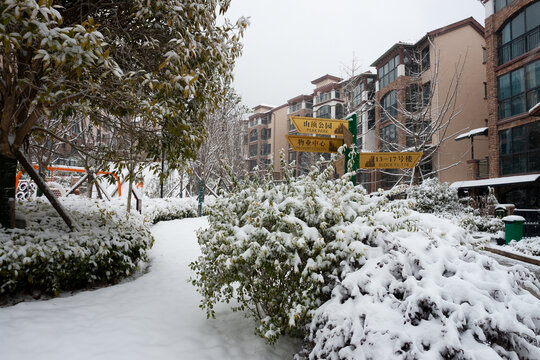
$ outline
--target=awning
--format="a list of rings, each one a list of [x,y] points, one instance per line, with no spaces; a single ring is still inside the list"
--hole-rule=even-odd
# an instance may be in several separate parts
[[[528,115],[531,116],[540,116],[540,102],[538,103],[528,111]]]
[[[488,131],[488,127],[484,127],[480,128],[474,129],[466,133],[460,135],[455,138],[456,141],[462,140],[468,138],[479,135],[486,135],[487,137]]]
[[[504,177],[485,179],[480,180],[460,181],[455,182],[450,185],[450,187],[455,188],[465,188],[482,187],[511,184],[524,183],[534,182],[540,178],[540,174],[534,174],[532,175],[524,175]]]

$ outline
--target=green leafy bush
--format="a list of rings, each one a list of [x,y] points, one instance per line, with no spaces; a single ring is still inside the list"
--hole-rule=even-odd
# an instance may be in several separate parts
[[[407,188],[407,197],[410,199],[415,201],[414,209],[420,212],[429,213],[455,213],[460,210],[461,207],[458,200],[457,189],[450,187],[448,183],[440,183],[437,178],[430,178],[425,180],[420,185],[411,186]]]
[[[209,211],[209,228],[197,234],[203,255],[190,265],[195,274],[192,282],[203,296],[201,306],[210,318],[214,316],[213,306],[218,302],[237,302],[232,311],[247,311],[257,322],[256,333],[272,343],[282,334],[303,335],[306,323],[310,320],[313,311],[327,299],[336,283],[346,274],[362,265],[364,252],[367,247],[363,242],[374,232],[380,231],[415,230],[415,222],[410,216],[407,200],[388,202],[388,194],[382,192],[368,197],[362,187],[354,187],[347,179],[333,180],[333,169],[329,167],[321,173],[316,168],[309,175],[293,180],[288,169],[284,170],[285,182],[275,185],[270,178],[260,184],[249,183],[217,201]]]
[[[45,198],[18,203],[18,210],[27,216],[28,225],[26,229],[0,229],[0,297],[11,297],[24,294],[37,295],[57,295],[62,291],[82,289],[99,285],[115,283],[143,268],[147,260],[147,250],[151,248],[154,240],[150,232],[148,222],[137,214],[128,215],[118,208],[96,200],[69,197],[61,200],[81,227],[80,231],[70,231]]]

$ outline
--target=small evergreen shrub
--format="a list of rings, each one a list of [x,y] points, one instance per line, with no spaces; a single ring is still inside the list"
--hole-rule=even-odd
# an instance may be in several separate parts
[[[113,284],[143,268],[148,260],[147,253],[154,241],[147,222],[137,214],[129,215],[106,203],[90,199],[69,197],[61,199],[64,205],[81,227],[81,231],[70,231],[46,199],[42,198],[18,203],[17,211],[26,215],[28,224],[26,229],[0,229],[0,297],[8,298],[20,295],[57,295],[62,291],[83,289],[106,284]]]
[[[203,296],[201,306],[210,318],[214,316],[213,306],[218,302],[229,302],[234,300],[239,304],[232,309],[247,311],[257,321],[256,332],[272,344],[283,333],[302,336],[314,310],[327,299],[336,283],[347,273],[361,266],[366,246],[363,242],[372,232],[381,231],[415,230],[415,221],[409,218],[411,212],[407,207],[407,200],[388,202],[387,193],[379,193],[368,199],[362,186],[353,187],[348,179],[333,180],[333,171],[330,166],[321,173],[316,169],[306,176],[293,180],[289,169],[285,170],[285,182],[275,185],[270,178],[261,184],[248,183],[245,187],[236,189],[229,195],[217,200],[215,205],[209,209],[210,227],[198,234],[202,255],[190,265],[195,274],[192,282]]]
[[[423,181],[421,184],[408,187],[407,190],[407,197],[415,201],[414,209],[420,212],[429,213],[455,213],[460,210],[461,206],[460,206],[457,194],[457,189],[450,187],[448,183],[442,183],[436,178],[430,178]]]

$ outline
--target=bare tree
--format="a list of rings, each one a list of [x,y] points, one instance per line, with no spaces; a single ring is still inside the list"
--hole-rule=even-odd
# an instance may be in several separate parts
[[[423,152],[423,157],[413,169],[396,172],[382,171],[383,174],[396,177],[397,183],[407,180],[412,184],[421,182],[424,178],[433,176],[440,172],[459,164],[459,161],[444,168],[433,168],[432,163],[434,157],[446,141],[455,137],[456,133],[448,133],[449,126],[461,113],[457,99],[467,56],[466,52],[455,64],[453,73],[443,89],[440,80],[440,52],[428,38],[431,47],[435,49],[433,59],[428,59],[430,70],[426,71],[426,60],[425,55],[415,49],[407,49],[405,55],[407,81],[404,88],[388,93],[374,105],[380,109],[380,120],[389,121],[391,125],[395,126],[395,133],[386,133],[380,129],[377,135],[379,140],[379,149],[386,151],[413,152]]]
[[[205,120],[206,138],[197,152],[196,158],[191,164],[190,169],[192,174],[189,185],[192,190],[198,188],[199,181],[203,181],[207,189],[211,192],[216,193],[218,188],[228,188],[232,183],[232,179],[231,174],[243,174],[245,168],[244,153],[245,149],[242,145],[242,138],[244,135],[241,131],[242,126],[241,121],[248,110],[241,102],[241,98],[233,89],[228,88],[223,102],[213,114],[209,112]]]

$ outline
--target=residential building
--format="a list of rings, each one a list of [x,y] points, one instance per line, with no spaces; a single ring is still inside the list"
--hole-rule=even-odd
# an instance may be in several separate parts
[[[375,128],[375,106],[374,99],[377,76],[369,71],[367,71],[351,78],[343,86],[343,91],[345,98],[345,108],[347,114],[355,113],[357,116],[357,147],[360,152],[375,152],[377,138]],[[370,189],[375,186],[371,180],[373,176],[373,170],[360,169],[358,173],[358,183],[363,185],[366,189]]]
[[[275,180],[281,180],[281,175],[280,154],[281,150],[287,148],[285,135],[288,131],[287,120],[287,114],[288,108],[286,103],[280,106],[264,105],[257,105],[253,110],[253,114],[249,116],[249,120],[247,130],[247,167],[249,172],[253,172],[256,165],[261,173],[266,172],[271,167],[273,167],[273,175]]]
[[[483,57],[484,42],[484,28],[471,17],[429,32],[421,39],[415,43],[398,42],[372,63],[378,72],[375,87],[375,127],[377,134],[376,147],[377,151],[408,151],[421,149],[424,153],[421,166],[422,176],[438,176],[441,181],[451,182],[479,177],[477,165],[481,158],[485,164],[488,153],[487,137],[478,135],[470,146],[462,141],[453,141],[457,136],[486,126],[487,104],[484,90],[486,79]],[[379,187],[387,188],[399,181],[408,181],[403,170],[391,170],[377,171],[371,181],[375,185],[367,190],[374,190]]]
[[[540,118],[537,105],[540,101],[540,1],[526,0],[483,0],[486,14],[485,25],[485,57],[487,77],[488,119],[490,179],[486,182],[473,182],[459,184],[462,189],[485,191],[488,185],[494,186],[499,202],[515,204],[517,208],[540,208]]]
[[[287,132],[291,135],[297,135],[298,133],[294,125],[290,119],[291,116],[313,117],[313,95],[300,95],[288,100],[287,119]],[[291,145],[287,143],[285,147],[287,150],[287,161],[290,165],[294,160],[295,166],[295,174],[305,173],[306,169],[308,169],[309,157],[308,153],[297,152],[292,149]]]

